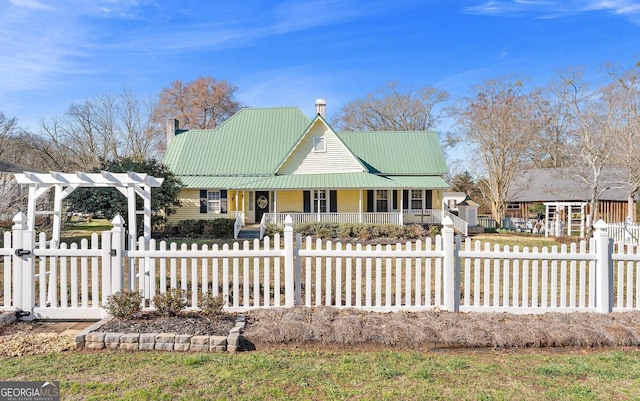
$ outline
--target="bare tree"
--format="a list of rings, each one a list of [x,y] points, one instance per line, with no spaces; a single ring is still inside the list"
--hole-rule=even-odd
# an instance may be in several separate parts
[[[190,82],[185,83],[180,80],[173,81],[170,86],[161,90],[154,114],[155,122],[161,125],[169,118],[176,118],[180,121],[180,129],[212,129],[237,112],[241,105],[234,99],[237,88],[225,80],[219,81],[209,76],[204,76]]]
[[[473,95],[462,99],[459,105],[453,108],[457,125],[464,140],[475,146],[475,154],[480,160],[485,172],[485,178],[480,187],[489,204],[493,218],[499,225],[504,215],[506,198],[513,179],[527,161],[531,145],[538,137],[547,124],[546,116],[543,111],[544,101],[539,90],[525,92],[521,81],[510,78],[501,78],[487,81],[475,88]]]
[[[34,144],[41,153],[42,158],[53,169],[64,171],[82,170],[87,172],[100,164],[101,160],[117,159],[123,157],[131,157],[141,160],[159,155],[164,131],[152,121],[153,112],[155,104],[152,98],[143,99],[133,93],[130,88],[124,87],[121,93],[114,95],[105,95],[85,100],[81,103],[71,104],[63,119],[53,118],[41,122],[41,136],[46,140]]]
[[[12,118],[6,117],[4,113],[0,112],[0,160],[6,157],[6,155],[12,146],[13,139],[21,132],[21,130],[18,125],[18,121],[17,118],[13,117]]]
[[[557,88],[558,83],[550,83],[547,87],[544,93],[545,99],[542,108],[546,121],[541,131],[537,141],[531,142],[531,148],[530,163],[533,168],[551,168],[566,167],[572,165],[572,160],[570,156],[571,150],[573,143],[570,129],[573,123],[573,117],[569,105],[556,95],[563,91]]]
[[[435,112],[436,106],[448,100],[448,93],[442,90],[428,86],[423,87],[415,91],[401,92],[398,82],[390,82],[386,86],[368,94],[365,98],[358,98],[345,105],[334,119],[332,123],[342,130],[357,131],[411,131],[432,130],[441,115]]]
[[[604,88],[603,95],[617,112],[616,116],[619,132],[615,150],[612,155],[613,163],[623,169],[626,174],[626,186],[628,190],[628,215],[632,221],[636,220],[635,206],[634,198],[640,189],[640,70],[638,64],[636,67],[620,72],[613,68],[607,69],[611,82]]]
[[[581,166],[586,167],[587,174],[576,177],[590,186],[590,211],[588,217],[588,222],[593,223],[598,217],[597,213],[601,194],[608,188],[602,188],[601,179],[603,170],[612,160],[612,156],[621,131],[621,118],[620,111],[608,88],[593,89],[583,80],[583,71],[574,69],[560,74],[560,78],[562,90],[558,95],[569,107],[573,116],[572,133],[575,139],[575,151],[573,155]],[[586,236],[590,238],[592,231],[592,224],[588,225]]]

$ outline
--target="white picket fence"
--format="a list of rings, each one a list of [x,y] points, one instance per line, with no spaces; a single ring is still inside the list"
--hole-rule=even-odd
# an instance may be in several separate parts
[[[611,223],[607,224],[607,230],[609,237],[613,239],[616,242],[623,242],[621,243],[640,245],[640,225],[635,223],[627,222],[622,222],[620,223]]]
[[[614,245],[607,237],[606,226],[599,222],[593,239],[576,245],[545,248],[492,247],[474,240],[455,237],[451,222],[446,219],[442,234],[436,238],[402,244],[381,246],[336,243],[294,236],[290,218],[285,226],[284,235],[218,247],[202,246],[140,240],[138,249],[125,250],[124,220],[116,216],[113,229],[71,246],[48,244],[41,233],[36,246],[35,233],[26,229],[23,216],[18,214],[12,232],[5,233],[0,255],[3,308],[31,312],[31,317],[58,319],[94,319],[106,316],[103,307],[108,296],[124,288],[139,290],[145,296],[144,307],[153,308],[153,296],[171,288],[190,289],[189,308],[198,308],[198,293],[222,294],[227,311],[238,311],[259,308],[326,305],[384,311],[414,310],[499,311],[514,313],[542,313],[550,311],[592,311],[605,313],[640,308],[640,253],[634,245]]]

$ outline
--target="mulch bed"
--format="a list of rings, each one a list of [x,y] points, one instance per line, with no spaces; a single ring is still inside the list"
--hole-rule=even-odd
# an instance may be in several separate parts
[[[230,330],[235,326],[236,316],[232,314],[220,314],[210,317],[206,317],[198,313],[182,313],[175,317],[162,316],[154,312],[143,313],[140,317],[128,320],[118,319],[114,318],[95,331],[102,332],[125,333],[167,333],[218,336],[227,336]]]

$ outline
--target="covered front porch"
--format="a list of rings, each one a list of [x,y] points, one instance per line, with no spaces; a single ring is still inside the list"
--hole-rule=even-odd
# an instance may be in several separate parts
[[[363,224],[440,224],[445,216],[450,216],[454,220],[456,229],[463,234],[467,235],[467,222],[442,209],[443,190],[449,187],[439,176],[382,176],[365,173],[350,173],[348,174],[303,174],[271,177],[249,181],[232,183],[216,197],[205,197],[207,192],[200,196],[203,202],[214,204],[209,209],[215,210],[219,197],[221,205],[220,210],[236,218],[236,236],[246,224],[260,224],[262,233],[267,224],[284,225],[284,220],[287,215],[291,216],[294,224],[310,222],[321,222]]]

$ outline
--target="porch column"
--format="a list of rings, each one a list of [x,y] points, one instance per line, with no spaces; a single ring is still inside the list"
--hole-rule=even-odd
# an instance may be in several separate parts
[[[277,191],[274,190],[273,193],[273,213],[277,215]],[[277,219],[276,220],[277,222]]]
[[[363,206],[363,191],[361,188],[359,191],[359,223],[362,224],[363,220],[363,214],[362,216]]]
[[[549,236],[548,231],[549,233],[549,205],[547,204],[545,204],[545,237],[547,237]]]
[[[399,212],[400,210],[399,219],[399,225],[403,225],[404,223],[403,219],[404,215],[403,202],[403,197],[404,191],[403,189],[399,189],[400,195]]]

